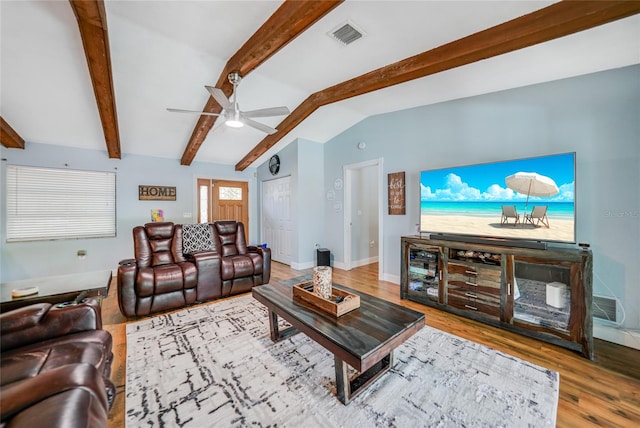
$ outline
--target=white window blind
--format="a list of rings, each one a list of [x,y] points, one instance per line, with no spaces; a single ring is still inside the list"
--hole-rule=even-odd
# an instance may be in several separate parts
[[[7,242],[20,241],[109,237],[114,237],[116,232],[116,174],[111,172],[86,171],[65,169],[57,169],[7,165]]]

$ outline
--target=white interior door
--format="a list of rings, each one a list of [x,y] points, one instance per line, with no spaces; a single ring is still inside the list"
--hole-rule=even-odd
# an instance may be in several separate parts
[[[290,265],[292,261],[293,247],[293,224],[291,204],[291,176],[281,178],[263,182],[262,189],[262,222],[263,236],[265,241],[271,248],[272,259],[279,262]]]

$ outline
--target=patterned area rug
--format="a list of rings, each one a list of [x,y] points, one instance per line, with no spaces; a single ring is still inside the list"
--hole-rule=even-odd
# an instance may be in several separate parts
[[[346,407],[335,397],[335,376],[332,355],[301,333],[275,344],[270,341],[266,308],[250,296],[240,297],[149,319],[127,325],[126,423],[128,427],[152,426],[219,427],[269,426],[318,427],[438,426],[443,427],[555,426],[559,387],[559,374],[508,355],[426,326],[394,352],[394,367]]]

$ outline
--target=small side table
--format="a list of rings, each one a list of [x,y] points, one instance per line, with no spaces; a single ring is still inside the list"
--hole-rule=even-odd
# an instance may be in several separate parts
[[[87,297],[105,297],[108,293],[112,275],[112,270],[106,270],[45,277],[8,282],[0,284],[0,312],[4,312],[32,304],[45,302],[55,304],[74,300],[81,292],[87,291]],[[39,293],[17,298],[11,296],[12,290],[30,287],[38,287]]]

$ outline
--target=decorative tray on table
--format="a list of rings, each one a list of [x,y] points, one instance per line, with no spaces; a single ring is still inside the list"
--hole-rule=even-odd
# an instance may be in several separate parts
[[[325,299],[313,293],[313,281],[308,281],[293,285],[293,300],[299,302],[305,303],[334,316],[338,317],[360,307],[360,296],[350,293],[332,286],[332,294],[331,299]]]

